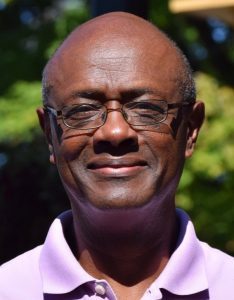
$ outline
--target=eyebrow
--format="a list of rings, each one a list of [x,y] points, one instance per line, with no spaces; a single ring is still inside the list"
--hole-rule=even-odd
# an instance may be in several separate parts
[[[127,90],[120,94],[124,97],[129,98],[136,98],[145,95],[145,94],[158,96],[162,97],[162,93],[156,89],[148,88],[135,88],[137,89],[133,89]]]
[[[156,89],[148,88],[134,88],[123,91],[120,92],[121,99],[126,99],[126,100],[135,98],[140,97],[147,94],[149,95],[153,95],[158,97],[163,98],[162,92]],[[99,100],[110,100],[110,99],[106,97],[105,92],[104,92],[100,90],[90,89],[92,90],[80,90],[74,91],[70,94],[72,99],[83,98]]]

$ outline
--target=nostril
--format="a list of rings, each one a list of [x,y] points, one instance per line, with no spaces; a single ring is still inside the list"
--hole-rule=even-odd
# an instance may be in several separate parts
[[[113,156],[121,156],[131,152],[136,152],[139,150],[139,146],[137,142],[133,139],[127,139],[117,144],[114,144],[109,141],[100,141],[94,144],[94,152],[97,154],[103,153],[107,153]]]
[[[139,147],[138,143],[136,139],[129,138],[129,139],[122,141],[120,144],[121,147],[128,150],[129,148],[129,150],[136,149],[133,151],[137,151]]]

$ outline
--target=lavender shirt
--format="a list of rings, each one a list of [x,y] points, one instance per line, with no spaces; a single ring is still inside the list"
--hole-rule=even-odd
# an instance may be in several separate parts
[[[116,297],[110,285],[104,280],[98,280],[86,273],[73,254],[64,236],[63,232],[71,227],[72,217],[70,210],[59,216],[52,224],[50,228],[44,244],[15,258],[0,267],[0,300],[53,300],[98,299],[115,300]],[[224,300],[234,299],[234,259],[220,251],[210,247],[205,243],[199,241],[196,236],[192,222],[188,218],[187,214],[180,210],[176,210],[180,221],[180,231],[176,248],[164,270],[145,292],[141,300],[172,299],[201,299]]]

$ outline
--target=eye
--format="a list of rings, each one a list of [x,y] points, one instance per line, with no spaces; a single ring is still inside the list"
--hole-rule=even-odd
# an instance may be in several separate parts
[[[166,110],[166,108],[165,101],[142,101],[140,102],[133,102],[126,104],[125,108],[131,112],[132,113],[141,114],[165,114]]]
[[[85,118],[91,118],[98,114],[100,111],[101,110],[101,106],[88,104],[81,104],[83,105],[78,105],[70,107],[67,107],[63,112],[64,118],[82,119]]]

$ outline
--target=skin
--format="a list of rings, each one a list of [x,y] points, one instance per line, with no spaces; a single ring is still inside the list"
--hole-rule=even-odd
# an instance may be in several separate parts
[[[204,104],[197,101],[190,110],[182,110],[174,109],[165,122],[155,131],[133,128],[127,124],[120,112],[116,111],[109,113],[105,124],[96,130],[82,131],[67,128],[60,120],[49,119],[42,109],[38,109],[39,120],[47,138],[50,150],[50,161],[56,165],[71,203],[73,215],[75,238],[77,242],[76,256],[86,271],[97,278],[104,278],[109,282],[119,299],[140,299],[147,288],[159,275],[164,268],[175,246],[177,235],[177,223],[175,211],[175,193],[182,171],[185,159],[192,155],[199,130],[204,117]],[[167,38],[149,23],[135,16],[124,13],[111,13],[94,19],[82,25],[67,38],[46,67],[46,79],[49,87],[49,106],[59,109],[64,105],[72,104],[81,99],[98,100],[109,108],[117,108],[126,102],[138,99],[165,99],[170,103],[181,102],[181,96],[177,78],[183,73],[183,64],[180,56]],[[176,129],[171,125],[176,122]]]

